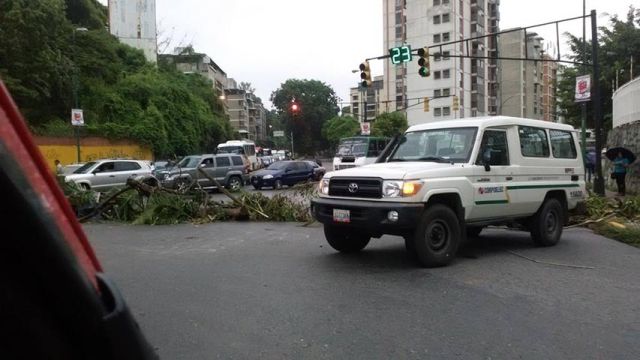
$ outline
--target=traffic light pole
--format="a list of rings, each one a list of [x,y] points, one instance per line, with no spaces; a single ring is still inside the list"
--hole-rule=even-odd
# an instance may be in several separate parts
[[[604,196],[605,194],[605,186],[602,171],[601,155],[602,147],[602,129],[602,111],[600,93],[600,79],[598,59],[598,35],[596,11],[592,9],[591,14],[592,40],[592,53],[593,75],[593,102],[595,129],[595,144],[596,148],[595,159],[595,167],[594,192],[599,195]]]

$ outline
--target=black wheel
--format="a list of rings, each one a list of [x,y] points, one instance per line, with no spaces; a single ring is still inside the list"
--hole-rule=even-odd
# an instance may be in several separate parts
[[[90,184],[82,183],[81,182],[80,187],[81,189],[87,191],[89,191],[91,189],[89,185]]]
[[[479,237],[480,234],[484,228],[483,226],[467,226],[466,231],[468,239],[469,238],[474,238]]]
[[[283,185],[281,180],[280,179],[276,179],[274,183],[274,187],[272,187],[276,190],[278,190],[282,189]]]
[[[453,210],[446,206],[438,203],[427,208],[424,212],[413,236],[413,246],[415,249],[416,256],[421,265],[425,267],[436,267],[448,265],[455,258],[461,239],[461,231],[457,217]]]
[[[227,183],[227,188],[230,190],[235,191],[239,191],[242,186],[242,179],[236,176],[231,176],[233,177],[230,177]]]
[[[562,234],[564,221],[564,213],[562,204],[558,199],[552,198],[548,198],[543,204],[537,213],[533,216],[531,226],[531,235],[535,244],[539,246],[552,246],[558,243]]]
[[[341,252],[348,253],[358,252],[366,247],[370,240],[370,236],[368,234],[351,229],[341,228],[325,225],[324,230],[325,236],[330,246],[336,250]]]
[[[259,186],[254,185],[254,188],[257,190],[261,190],[262,188],[263,187]]]

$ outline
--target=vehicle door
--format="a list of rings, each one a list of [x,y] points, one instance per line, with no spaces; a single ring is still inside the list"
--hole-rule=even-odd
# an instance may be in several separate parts
[[[216,164],[215,173],[215,177],[217,181],[224,185],[226,181],[226,177],[231,168],[231,164],[230,157],[225,155],[215,157],[215,166]]]
[[[510,160],[507,131],[503,129],[486,129],[484,132],[479,152],[475,163],[472,180],[474,191],[474,204],[471,216],[472,219],[489,219],[507,216],[510,214],[510,200],[507,187],[508,183],[513,180],[513,175]]]
[[[128,178],[139,175],[143,172],[142,168],[140,164],[134,161],[115,161],[115,181],[111,186],[125,186]]]
[[[215,170],[216,172],[215,163],[213,157],[203,157],[203,158],[197,168],[196,168],[194,176],[198,179],[198,182],[201,187],[210,187],[214,186],[213,182],[201,173],[198,169],[203,169],[206,174],[212,177],[215,177]]]
[[[103,191],[109,188],[112,184],[116,182],[115,162],[111,161],[107,161],[100,164],[92,171],[93,175],[89,179],[91,183],[91,188],[97,191]]]
[[[284,170],[282,174],[282,180],[283,184],[287,185],[291,185],[295,184],[296,180],[296,173],[297,169],[296,162],[289,162]]]

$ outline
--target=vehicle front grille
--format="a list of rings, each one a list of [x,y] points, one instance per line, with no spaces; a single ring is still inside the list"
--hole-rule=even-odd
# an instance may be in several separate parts
[[[335,168],[337,170],[345,169],[349,168],[353,168],[357,166],[353,164],[348,164],[350,165],[336,165]]]
[[[352,197],[371,198],[382,198],[382,183],[381,179],[373,178],[331,178],[329,185],[329,195],[334,196]]]

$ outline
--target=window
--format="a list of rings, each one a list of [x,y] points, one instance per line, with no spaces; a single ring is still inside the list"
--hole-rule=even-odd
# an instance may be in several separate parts
[[[450,96],[450,89],[448,88],[444,88],[446,89],[442,89],[442,95],[445,96]]]
[[[441,1],[439,0],[433,0],[433,6],[437,6],[440,5]]]
[[[549,133],[553,156],[556,158],[564,158],[575,159],[577,156],[575,145],[572,134],[570,132],[557,130],[549,130]]]
[[[97,167],[95,171],[97,173],[106,172],[110,172],[115,171],[115,166],[114,162],[105,162]]]
[[[434,116],[436,117],[440,117],[442,114],[442,109],[440,108],[434,108]]]
[[[445,41],[450,41],[450,33],[448,32],[442,34],[442,41],[447,42]]]
[[[450,51],[445,51],[442,53],[443,59],[443,60],[447,60],[450,59]]]
[[[443,78],[450,78],[450,71],[448,68],[447,70],[443,70],[442,73]]]
[[[446,23],[450,22],[450,14],[448,13],[442,15],[442,23]]]
[[[490,158],[489,165],[494,166],[506,166],[510,164],[509,159],[507,136],[506,131],[494,130],[486,130],[483,136],[481,147],[476,163],[478,165],[483,165],[483,157],[486,156]]]
[[[443,128],[409,132],[405,134],[405,141],[398,145],[389,158],[389,162],[400,161],[428,161],[445,162],[441,160],[446,158],[446,162],[465,163],[469,161],[470,155],[474,146],[477,130],[474,126],[464,128]]]
[[[433,41],[434,43],[438,43],[441,41],[441,37],[440,34],[434,34],[433,37]]]
[[[442,0],[442,5],[448,5],[450,1],[448,0]]]
[[[436,24],[440,24],[441,22],[441,20],[440,15],[437,15],[433,17],[433,23]]]
[[[202,161],[201,165],[202,164],[207,168],[214,167],[214,163],[213,158],[206,158]]]
[[[442,110],[442,115],[445,116],[449,116],[451,113],[451,108],[449,107],[443,107]]]
[[[546,132],[544,129],[522,126],[519,129],[519,136],[522,155],[526,157],[549,157],[549,147]]]
[[[115,163],[115,171],[133,171],[141,169],[141,167],[138,163],[130,161],[126,161],[126,162],[121,161]]]
[[[439,53],[434,53],[434,61],[440,61],[441,59],[441,54]]]
[[[244,164],[243,159],[241,157],[237,156],[233,156],[231,159],[234,166],[243,166]]]
[[[434,92],[434,97],[440,97],[441,95],[441,90],[439,89],[435,89]]]
[[[222,157],[216,157],[216,167],[226,167],[231,165],[229,158],[230,157],[224,156],[220,156]]]
[[[434,79],[440,79],[441,77],[441,72],[439,71],[435,71],[434,74]]]

